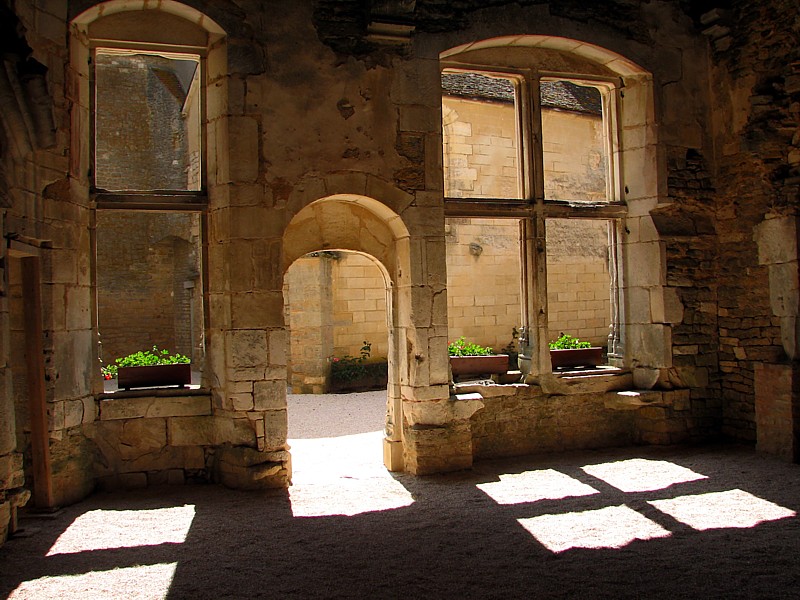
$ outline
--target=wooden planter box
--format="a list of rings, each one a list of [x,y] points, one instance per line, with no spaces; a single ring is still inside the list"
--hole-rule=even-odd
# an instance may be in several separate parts
[[[560,368],[587,367],[595,367],[602,363],[603,351],[603,347],[591,347],[589,348],[565,349],[550,349],[551,363],[554,370]]]
[[[496,354],[498,355],[478,356],[450,356],[450,363],[453,376],[464,375],[504,374],[508,371],[509,361],[508,355],[504,354]]]
[[[191,384],[191,363],[178,363],[176,364],[129,367],[119,367],[117,375],[118,387],[126,390],[137,387],[176,386],[184,387]]]

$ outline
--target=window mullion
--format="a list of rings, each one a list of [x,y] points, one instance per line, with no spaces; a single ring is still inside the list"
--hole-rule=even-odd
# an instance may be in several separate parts
[[[533,199],[535,204],[540,205],[544,203],[544,158],[542,140],[542,123],[539,78],[529,76],[527,80],[527,92],[525,102],[526,113],[523,121],[525,134],[530,143],[525,145],[527,153],[526,168],[527,197]]]
[[[528,197],[533,203],[532,217],[524,221],[523,232],[523,262],[525,275],[523,279],[524,317],[527,335],[527,347],[522,351],[531,356],[531,375],[550,372],[551,366],[549,361],[547,287],[544,198],[544,181],[541,113],[538,78],[529,76],[526,80],[526,109],[523,133],[530,142],[525,145],[527,153],[525,173]]]

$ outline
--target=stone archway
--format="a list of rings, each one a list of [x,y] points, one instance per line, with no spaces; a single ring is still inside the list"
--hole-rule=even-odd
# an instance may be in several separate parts
[[[403,329],[410,323],[411,306],[409,233],[401,218],[384,204],[370,197],[353,194],[334,194],[312,202],[299,211],[288,225],[283,236],[284,252],[282,267],[284,274],[291,264],[301,257],[312,252],[340,250],[362,253],[369,256],[380,266],[386,280],[387,296],[386,308],[388,337],[388,356],[389,370],[387,392],[387,411],[384,444],[384,463],[390,471],[403,471],[402,405],[401,387],[407,379],[407,358],[400,341],[407,338]]]

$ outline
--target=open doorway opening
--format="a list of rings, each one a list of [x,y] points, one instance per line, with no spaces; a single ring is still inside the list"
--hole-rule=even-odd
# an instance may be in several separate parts
[[[410,503],[406,490],[398,485],[397,494],[384,497],[380,484],[391,478],[382,461],[382,449],[386,419],[389,342],[389,289],[387,276],[374,258],[358,252],[335,250],[311,252],[295,260],[284,277],[284,308],[290,343],[287,380],[288,438],[292,453],[293,483],[291,491],[293,512],[298,516],[318,516],[328,514],[354,514],[368,510],[385,510]],[[369,498],[374,487],[375,498]]]

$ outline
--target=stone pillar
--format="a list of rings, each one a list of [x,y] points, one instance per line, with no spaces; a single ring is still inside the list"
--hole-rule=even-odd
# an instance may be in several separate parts
[[[754,238],[758,245],[759,264],[768,266],[770,303],[773,314],[780,319],[782,344],[788,358],[793,361],[800,359],[800,336],[798,332],[800,305],[800,282],[798,276],[798,237],[797,216],[784,216],[766,215],[765,220],[754,228]]]
[[[472,428],[469,418],[484,406],[480,394],[461,394],[442,400],[404,402],[404,419],[407,425],[404,431],[405,453],[405,467],[408,472],[418,475],[456,471],[470,468],[473,463]]]
[[[794,365],[767,364],[756,363],[754,372],[755,380],[755,409],[757,450],[793,462],[800,461],[800,411],[796,400],[800,383],[800,375]]]
[[[798,236],[797,217],[767,215],[764,221],[754,228],[754,238],[758,245],[759,263],[768,267],[770,303],[772,312],[780,321],[782,346],[790,362],[786,364],[755,363],[755,384],[756,436],[758,450],[795,462],[800,461],[800,402],[797,397],[800,384],[800,372],[797,365],[800,358],[800,336],[798,332],[800,308],[800,282],[798,276]]]

